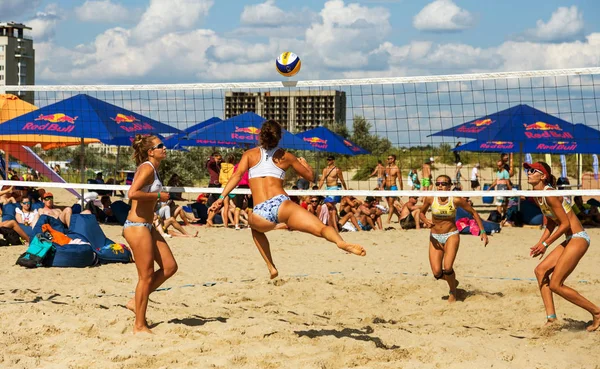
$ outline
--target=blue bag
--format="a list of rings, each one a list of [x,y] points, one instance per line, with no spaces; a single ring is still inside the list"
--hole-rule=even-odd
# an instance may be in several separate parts
[[[26,252],[21,255],[17,260],[16,264],[22,266],[29,268],[33,268],[43,266],[45,260],[49,257],[54,254],[55,250],[56,250],[54,244],[49,239],[45,238],[43,234],[38,234],[33,238],[31,239],[30,244]]]

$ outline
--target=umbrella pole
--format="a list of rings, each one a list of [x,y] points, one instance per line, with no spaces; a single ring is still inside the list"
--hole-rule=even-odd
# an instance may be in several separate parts
[[[84,159],[85,159],[84,155],[85,149],[84,142],[84,138],[81,138],[80,149],[81,158],[80,163],[80,179],[82,184],[86,183],[85,180],[85,168]],[[85,189],[82,188],[81,193],[81,204],[82,210],[83,212],[84,202],[84,197]]]
[[[576,154],[577,156],[577,189],[579,189],[581,185],[582,169],[582,154]]]
[[[4,148],[5,156],[5,171],[6,179],[9,180],[10,180],[8,173],[9,165],[9,152],[8,147],[9,147],[8,143],[7,143]]]
[[[523,166],[522,168],[523,158],[523,144],[521,141],[519,144],[519,151],[518,180],[518,184],[519,190],[522,190],[522,185],[521,187],[522,182]],[[521,196],[519,196],[518,199],[518,211],[520,211],[521,200]]]
[[[117,174],[119,162],[120,150],[120,146],[121,145],[117,146],[117,152],[115,166],[113,171],[113,175],[115,179],[117,178]]]

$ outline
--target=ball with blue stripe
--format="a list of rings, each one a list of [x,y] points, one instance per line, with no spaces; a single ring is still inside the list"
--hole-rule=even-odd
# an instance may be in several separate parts
[[[285,77],[289,77],[293,76],[299,72],[301,67],[301,62],[298,56],[291,52],[283,52],[276,60],[276,68],[279,73]]]

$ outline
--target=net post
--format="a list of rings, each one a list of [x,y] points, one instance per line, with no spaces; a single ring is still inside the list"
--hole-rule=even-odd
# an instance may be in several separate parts
[[[84,171],[85,165],[84,161],[85,159],[85,148],[84,139],[82,136],[80,146],[81,159],[80,164],[80,174],[81,184],[86,183],[85,180],[85,169]],[[84,199],[85,189],[81,188],[81,203],[82,211],[85,204],[84,203]]]

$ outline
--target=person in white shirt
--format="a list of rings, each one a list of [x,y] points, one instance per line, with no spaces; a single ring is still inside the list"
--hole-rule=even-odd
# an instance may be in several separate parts
[[[472,170],[471,177],[471,188],[472,190],[476,190],[479,189],[480,185],[479,179],[481,178],[480,174],[479,173],[479,169],[480,165],[476,163]]]
[[[33,228],[38,220],[39,216],[37,209],[32,211],[31,208],[31,198],[24,198],[21,202],[22,209],[17,207],[15,210],[15,218],[18,223],[21,224],[32,227]]]

